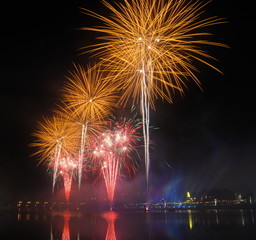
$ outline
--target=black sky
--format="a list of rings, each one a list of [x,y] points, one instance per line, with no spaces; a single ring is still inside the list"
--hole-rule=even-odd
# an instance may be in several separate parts
[[[203,92],[191,83],[184,98],[178,96],[174,98],[174,104],[158,103],[157,111],[151,113],[151,124],[161,129],[152,131],[151,136],[154,143],[154,148],[151,152],[152,164],[152,184],[163,184],[177,178],[182,178],[182,183],[188,191],[197,191],[207,188],[229,188],[235,191],[242,192],[251,191],[256,192],[256,156],[255,71],[256,64],[255,55],[255,34],[256,24],[253,1],[214,0],[206,7],[206,16],[215,15],[226,18],[229,23],[207,29],[215,34],[213,38],[217,41],[228,44],[231,49],[217,48],[205,48],[220,61],[214,63],[224,74],[224,76],[205,66],[197,65],[201,72],[197,75],[202,82]],[[87,55],[79,55],[78,48],[93,42],[95,35],[77,29],[83,26],[91,26],[100,23],[80,13],[79,7],[89,8],[102,14],[106,13],[99,0],[94,1],[63,1],[58,4],[53,1],[39,1],[34,5],[27,3],[10,3],[2,5],[1,28],[1,126],[0,200],[4,198],[13,199],[26,196],[36,191],[46,191],[50,186],[50,178],[46,175],[44,166],[36,167],[36,157],[29,157],[34,151],[27,146],[32,141],[31,134],[43,115],[48,115],[55,106],[68,71],[72,66],[72,61],[81,64],[86,64],[93,60]]]

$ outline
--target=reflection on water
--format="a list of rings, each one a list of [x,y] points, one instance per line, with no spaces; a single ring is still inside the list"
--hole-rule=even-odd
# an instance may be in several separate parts
[[[30,221],[30,213],[27,213],[26,216],[26,221]]]
[[[213,239],[256,239],[255,211],[251,209],[239,210],[207,210],[199,211],[190,209],[188,210],[177,210],[173,212],[166,211],[164,212],[89,212],[69,211],[49,211],[45,210],[41,211],[37,210],[31,211],[19,211],[15,214],[15,218],[9,217],[12,228],[17,229],[18,238],[11,237],[13,233],[9,230],[8,234],[10,237],[5,239],[26,239],[69,240],[97,239],[108,240],[145,239],[170,239],[174,240],[187,239],[208,239],[209,235]],[[0,215],[0,223],[4,222],[8,216]]]
[[[115,227],[114,225],[118,215],[117,214],[117,213],[110,211],[111,212],[106,212],[103,216],[107,221],[108,226],[107,227],[107,231],[106,235],[105,240],[116,240]]]
[[[59,239],[60,233],[60,228],[57,227],[58,230],[56,232],[56,220],[58,225],[60,220],[59,217],[55,218],[55,216],[60,216],[62,215],[64,223],[63,222],[63,227],[61,236],[61,240],[69,240],[71,239],[70,232],[71,224],[73,223],[70,223],[70,218],[81,218],[81,214],[77,214],[72,212],[67,211],[63,211],[65,212],[54,213],[53,218],[51,224],[51,240]],[[115,225],[115,221],[119,215],[115,212],[109,211],[111,212],[105,212],[101,214],[97,215],[102,218],[106,221],[107,225],[105,240],[116,240]],[[80,234],[79,229],[78,227],[76,233],[77,231],[76,237],[73,233],[72,239],[80,240]],[[95,216],[91,216],[90,222],[93,224],[97,224],[97,222]],[[55,232],[54,230],[55,227]]]
[[[70,221],[70,216],[69,212],[64,212],[63,219],[64,217],[64,225],[62,235],[62,240],[70,240],[70,226],[69,219]]]
[[[21,220],[21,216],[22,216],[20,212],[21,211],[18,211],[17,220],[20,221]]]
[[[193,222],[191,210],[187,210],[188,214],[189,226],[189,227],[191,231],[193,227]]]
[[[215,209],[214,211],[215,213],[216,224],[218,225],[219,223],[218,210]]]
[[[243,226],[245,225],[244,212],[241,208],[240,210],[241,216],[241,222]]]
[[[254,216],[253,211],[254,210],[250,209],[250,213],[252,221],[253,225],[254,223]]]

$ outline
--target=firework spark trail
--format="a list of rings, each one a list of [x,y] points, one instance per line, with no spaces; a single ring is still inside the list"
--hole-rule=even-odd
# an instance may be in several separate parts
[[[99,147],[97,147],[94,151],[95,156],[100,157],[101,171],[103,175],[107,191],[109,201],[110,205],[110,210],[112,210],[114,195],[116,185],[116,181],[119,170],[119,165],[121,161],[122,155],[121,157],[118,153],[120,146],[119,147],[120,141],[113,133],[109,133],[107,134],[103,134],[103,138],[100,140]]]
[[[114,198],[114,194],[116,185],[116,181],[118,173],[118,160],[111,152],[104,158],[105,160],[102,165],[102,170],[107,189],[108,197],[110,204],[110,210],[112,210],[113,202]]]
[[[81,185],[82,173],[83,163],[84,153],[86,142],[87,127],[88,123],[86,121],[86,124],[82,124],[82,129],[81,133],[82,131],[81,138],[81,144],[79,152],[78,170],[78,183],[79,189]]]
[[[111,4],[105,0],[101,1],[111,13],[109,18],[86,9],[82,9],[83,13],[93,17],[103,22],[105,26],[87,27],[81,29],[97,32],[103,34],[99,39],[104,41],[83,48],[87,52],[94,53],[94,56],[100,57],[103,68],[110,73],[109,77],[117,86],[122,93],[119,103],[125,106],[130,98],[135,102],[140,104],[143,121],[143,128],[145,151],[145,165],[148,185],[148,178],[150,161],[149,156],[149,107],[155,109],[155,102],[157,99],[166,100],[171,104],[174,93],[178,92],[182,97],[187,86],[187,82],[191,80],[201,88],[200,81],[194,73],[199,71],[192,63],[195,61],[202,63],[220,72],[217,68],[212,65],[210,61],[215,59],[200,47],[207,45],[228,47],[224,44],[205,39],[212,34],[203,31],[200,29],[226,22],[222,18],[215,17],[203,18],[203,8],[211,1],[195,1],[195,2],[183,0],[126,0],[122,3]]]
[[[61,174],[63,178],[64,184],[64,188],[66,201],[69,201],[70,194],[72,181],[72,175],[66,172],[62,174]]]
[[[146,81],[144,72],[145,70],[143,65],[143,81],[141,81],[141,97],[141,105],[142,117],[143,129],[144,147],[145,166],[146,170],[147,188],[148,190],[148,185],[149,167],[150,160],[149,157],[149,103],[147,98],[146,89]]]
[[[144,59],[142,62],[142,67],[141,71],[142,75],[141,80],[141,97],[140,101],[142,118],[143,130],[144,146],[144,150],[145,164],[147,189],[148,191],[149,183],[149,174],[150,162],[149,141],[150,137],[149,133],[150,115],[149,109],[150,111],[150,103],[148,97],[147,91],[151,91],[151,86],[152,80],[149,76],[147,79],[147,75],[151,75],[150,74],[149,67],[146,68],[145,65],[150,65],[145,63]]]
[[[86,144],[88,132],[89,130],[91,134],[95,134],[102,120],[106,117],[110,115],[113,109],[116,105],[116,101],[117,97],[115,94],[115,87],[110,82],[104,81],[103,76],[98,66],[88,66],[87,70],[80,66],[76,66],[74,63],[74,71],[70,72],[70,76],[66,78],[69,80],[64,87],[64,97],[63,102],[65,107],[61,109],[65,111],[75,119],[79,119],[75,122],[78,122],[82,124],[81,133],[78,166],[78,185],[80,190],[82,175],[82,171],[84,160],[84,155]]]
[[[59,144],[57,144],[55,152],[54,164],[53,171],[53,178],[52,189],[52,193],[54,193],[54,189],[56,181],[57,175],[59,164],[59,160],[61,152],[61,148],[62,146],[60,142]]]
[[[68,157],[62,157],[59,162],[59,170],[58,172],[61,177],[62,175],[64,185],[64,189],[65,193],[66,201],[69,201],[70,194],[72,181],[74,172],[77,168],[78,164],[77,165],[76,160],[71,158],[72,157],[66,156]]]
[[[126,168],[128,169],[134,167],[129,162],[130,154],[135,151],[136,145],[139,140],[139,135],[137,131],[141,126],[140,122],[134,125],[130,122],[124,122],[120,123],[116,122],[115,121],[113,129],[107,130],[103,133],[97,136],[93,141],[94,143],[92,148],[93,152],[93,157],[100,166],[100,170],[104,178],[105,183],[109,201],[111,211],[112,209],[117,179],[120,172],[121,168]]]

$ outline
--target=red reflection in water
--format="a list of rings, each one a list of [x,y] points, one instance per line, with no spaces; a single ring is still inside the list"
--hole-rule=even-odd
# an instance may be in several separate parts
[[[115,227],[115,220],[116,220],[118,215],[117,214],[117,213],[110,211],[111,212],[107,212],[103,214],[103,216],[107,221],[108,224],[107,231],[106,235],[105,240],[116,240]]]
[[[70,240],[70,230],[69,226],[70,214],[69,212],[64,212],[64,224],[62,236],[62,240]]]

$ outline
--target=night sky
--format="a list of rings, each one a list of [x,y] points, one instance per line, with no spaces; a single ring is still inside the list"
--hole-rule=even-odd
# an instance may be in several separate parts
[[[209,28],[208,31],[214,33],[213,40],[230,45],[230,48],[205,47],[219,62],[211,62],[225,74],[220,74],[206,66],[195,63],[201,72],[197,74],[202,83],[203,92],[194,84],[189,84],[184,97],[175,96],[173,104],[158,102],[156,111],[151,110],[151,124],[160,130],[151,130],[151,138],[154,143],[151,152],[151,186],[157,186],[160,195],[170,184],[174,189],[182,186],[185,191],[199,192],[205,189],[218,188],[229,188],[235,192],[244,193],[251,191],[256,193],[256,142],[255,85],[254,81],[256,64],[255,55],[255,36],[256,22],[253,1],[213,0],[206,8],[206,15],[211,16],[215,15],[226,18],[228,23]],[[47,175],[45,166],[36,167],[37,163],[36,158],[30,156],[34,150],[28,146],[33,139],[31,135],[41,118],[50,114],[61,94],[60,90],[65,82],[65,76],[72,67],[72,62],[84,65],[97,61],[86,55],[80,55],[79,47],[95,42],[95,33],[77,30],[83,26],[90,26],[102,24],[80,12],[79,7],[84,7],[103,14],[107,14],[99,0],[90,1],[62,1],[58,4],[54,1],[38,1],[34,6],[23,2],[18,4],[10,3],[2,5],[1,28],[1,154],[0,181],[0,199],[10,199],[25,198],[33,193],[51,191],[51,178]],[[145,172],[142,167],[136,178],[125,185],[137,184]]]

